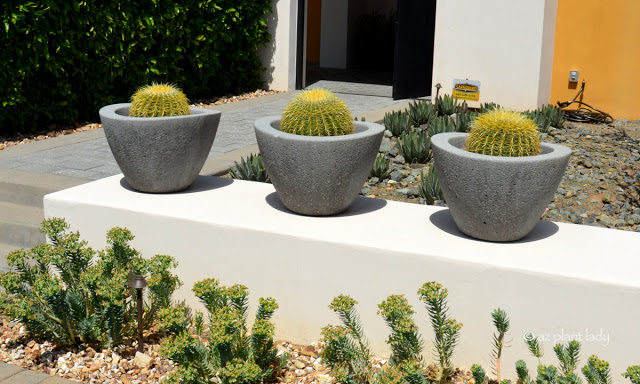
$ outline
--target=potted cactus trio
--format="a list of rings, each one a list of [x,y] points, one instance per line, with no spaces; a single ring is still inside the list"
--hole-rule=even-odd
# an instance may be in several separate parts
[[[571,152],[570,147],[540,142],[540,134],[535,123],[521,113],[501,109],[497,109],[481,115],[473,121],[470,133],[444,133],[433,136],[431,142],[436,171],[451,214],[457,226],[463,233],[478,239],[499,242],[521,240],[533,229],[552,200],[566,168]]]
[[[286,208],[296,213],[314,216],[322,216],[338,214],[348,209],[359,193],[370,171],[379,149],[385,128],[379,124],[354,121],[346,104],[330,91],[321,89],[301,91],[286,107],[282,116],[266,117],[255,121],[255,133],[265,167],[280,199]]]
[[[131,103],[116,104],[103,107],[99,112],[109,146],[128,184],[133,188],[141,192],[158,193],[174,192],[186,189],[195,181],[207,158],[216,134],[220,118],[220,111],[191,108],[187,98],[181,90],[170,84],[152,84],[141,88],[131,97]]]

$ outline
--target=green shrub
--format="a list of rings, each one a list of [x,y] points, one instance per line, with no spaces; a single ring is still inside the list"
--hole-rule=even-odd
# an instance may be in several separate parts
[[[636,366],[631,366],[627,368],[626,372],[622,374],[622,376],[629,379],[632,383],[633,384],[640,384],[640,365],[634,365]]]
[[[273,340],[274,326],[270,319],[278,306],[274,298],[259,298],[259,305],[250,334],[247,325],[248,301],[248,288],[238,283],[228,288],[223,286],[215,279],[206,279],[196,283],[193,288],[193,292],[203,303],[209,314],[209,329],[205,330],[202,314],[198,313],[193,321],[195,334],[188,331],[192,320],[187,307],[172,307],[164,309],[161,313],[160,326],[171,334],[161,345],[161,354],[174,361],[177,367],[168,377],[169,383],[210,383],[216,379],[225,384],[255,383],[274,380],[286,363],[288,356],[284,354],[278,358]]]
[[[171,256],[157,255],[150,259],[143,259],[136,250],[130,248],[128,243],[134,238],[128,229],[114,228],[107,232],[107,248],[97,254],[79,239],[79,233],[68,233],[69,225],[62,219],[53,218],[42,222],[41,230],[49,237],[51,244],[41,244],[29,250],[14,251],[7,256],[7,263],[17,271],[0,273],[0,284],[6,291],[1,309],[22,322],[32,337],[45,339],[60,345],[77,345],[83,343],[96,343],[103,346],[110,346],[119,342],[125,334],[135,334],[135,293],[127,283],[130,272],[147,276],[147,295],[144,324],[148,327],[154,321],[158,311],[169,306],[172,293],[181,283],[170,271],[177,264]],[[60,274],[53,274],[54,269]]]
[[[281,132],[310,136],[339,136],[353,133],[355,128],[351,114],[347,105],[337,96],[331,91],[324,89],[311,89],[303,91],[294,97],[286,107],[283,113],[280,128]]]
[[[401,134],[399,148],[400,152],[407,162],[412,163],[426,163],[430,160],[432,155],[430,138],[426,132],[422,131],[419,132],[415,131],[407,133],[405,132]]]
[[[257,155],[250,154],[246,161],[244,157],[242,157],[239,163],[234,161],[235,165],[230,170],[230,176],[234,179],[263,182],[270,183],[269,177],[264,166],[262,158],[259,154]]]
[[[433,205],[437,199],[438,200],[445,201],[445,198],[441,189],[437,174],[434,165],[430,164],[428,172],[426,176],[422,170],[421,173],[421,181],[420,185],[419,196],[423,198],[428,205]]]
[[[97,121],[99,107],[117,102],[125,102],[138,86],[155,82],[172,81],[192,97],[209,97],[242,91],[252,91],[261,86],[262,66],[256,50],[270,39],[265,16],[271,9],[271,0],[231,0],[211,2],[206,0],[160,1],[138,0],[114,0],[107,3],[95,1],[79,2],[13,0],[0,2],[0,45],[2,52],[0,61],[0,134],[21,130],[28,130],[54,122],[68,123],[87,120]]]
[[[600,359],[597,355],[591,355],[588,359],[587,364],[581,369],[586,379],[588,384],[608,384],[612,383],[611,373],[610,370],[610,366],[608,362]]]
[[[390,159],[383,154],[378,154],[375,160],[371,171],[369,177],[371,178],[376,177],[381,180],[389,178],[391,173],[390,170],[391,163]]]
[[[411,118],[407,112],[397,111],[385,113],[383,121],[386,130],[389,130],[393,136],[398,137],[403,133],[411,131]]]

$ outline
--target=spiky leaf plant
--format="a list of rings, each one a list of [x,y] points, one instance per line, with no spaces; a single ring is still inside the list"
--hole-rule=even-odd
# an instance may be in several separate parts
[[[399,146],[400,152],[407,162],[412,163],[426,163],[432,158],[431,143],[430,138],[426,132],[422,131],[414,131],[407,133],[402,133]]]
[[[433,205],[436,200],[446,201],[444,195],[441,189],[437,174],[434,165],[430,164],[428,172],[426,176],[422,170],[421,173],[421,179],[419,192],[419,196],[423,198],[428,205]]]
[[[537,337],[536,337],[531,333],[525,334],[525,342],[528,348],[532,355],[538,359],[538,365],[541,365],[541,359],[544,354],[542,345],[539,341]]]
[[[391,163],[390,159],[383,154],[378,154],[375,160],[371,171],[369,177],[371,178],[376,177],[381,180],[389,178],[391,173],[390,171]]]
[[[453,372],[453,368],[451,364],[451,358],[459,338],[462,323],[458,323],[455,319],[449,318],[447,301],[448,293],[447,289],[437,282],[426,282],[419,290],[418,294],[421,300],[425,303],[431,322],[435,337],[433,342],[435,355],[437,357],[441,372],[440,383],[445,383],[447,379]]]
[[[484,369],[479,365],[475,364],[471,366],[471,368],[472,376],[474,380],[475,384],[484,384],[487,379],[486,373]]]
[[[640,365],[637,365],[633,366],[629,366],[626,371],[621,375],[624,377],[629,379],[632,383],[633,384],[640,384]]]
[[[41,244],[29,250],[18,250],[7,255],[7,262],[15,271],[0,273],[0,284],[8,295],[1,305],[6,314],[19,319],[32,337],[46,339],[59,345],[76,345],[86,343],[110,346],[119,342],[126,335],[135,335],[136,323],[136,301],[127,282],[130,273],[146,275],[148,295],[145,301],[145,326],[150,326],[159,310],[169,305],[171,295],[181,282],[169,271],[176,266],[175,260],[169,256],[157,255],[150,259],[143,259],[136,250],[128,246],[133,237],[129,230],[115,227],[107,232],[107,249],[98,253],[87,247],[87,243],[80,240],[80,233],[68,233],[69,226],[63,219],[51,218],[42,222],[41,231],[48,236],[51,244]]]
[[[473,120],[479,116],[479,113],[469,110],[461,111],[456,114],[456,117],[454,122],[456,131],[459,132],[465,133],[470,131]]]
[[[489,103],[483,103],[481,104],[479,112],[481,113],[485,113],[496,109],[502,109],[502,106],[498,104],[491,102],[487,102]]]
[[[420,126],[420,125],[429,123],[436,115],[436,110],[434,105],[424,100],[417,100],[417,101],[409,103],[408,115],[409,115],[412,125],[416,127]]]
[[[494,373],[497,377],[497,381],[501,382],[501,360],[503,348],[505,347],[505,336],[508,331],[510,326],[510,322],[505,311],[499,308],[498,308],[493,311],[492,316],[493,322],[497,332],[493,336],[493,348],[491,356],[492,358]]]
[[[543,365],[539,365],[537,369],[538,374],[536,378],[536,384],[557,384],[558,378],[558,372],[556,367],[552,365],[547,366]]]
[[[285,108],[280,125],[280,130],[287,133],[311,136],[337,136],[350,134],[354,132],[354,125],[352,116],[346,104],[331,91],[324,89],[312,89],[303,91],[294,97]]]
[[[227,288],[214,279],[206,279],[196,283],[192,290],[202,302],[209,313],[209,329],[205,337],[203,320],[197,315],[193,322],[187,310],[179,307],[168,308],[162,312],[160,326],[171,334],[161,345],[161,354],[174,361],[178,368],[169,374],[169,382],[196,383],[209,383],[215,380],[224,383],[251,383],[274,379],[281,372],[289,356],[284,355],[279,358],[273,341],[274,327],[270,319],[278,306],[274,298],[259,298],[259,306],[249,335],[247,324],[248,300],[248,290],[245,286],[237,284]],[[190,333],[189,326],[194,323],[195,334]]]
[[[530,384],[529,370],[528,369],[526,363],[522,360],[517,360],[515,366],[516,366],[516,370],[517,376],[518,377],[517,384]]]
[[[587,364],[582,368],[582,372],[586,379],[588,384],[611,384],[612,380],[609,363],[607,361],[601,360],[597,355],[593,355],[588,358]]]
[[[471,152],[488,155],[499,156],[532,156],[540,153],[540,136],[536,124],[530,119],[518,112],[500,109],[498,109],[482,114],[473,121],[471,130],[465,144],[467,150]]]
[[[241,157],[240,163],[234,161],[235,165],[230,170],[230,176],[235,179],[270,183],[269,177],[264,166],[262,158],[258,153],[258,155],[250,154],[248,158]]]
[[[554,347],[554,351],[557,357],[560,362],[560,373],[563,377],[567,378],[571,376],[575,376],[575,371],[578,365],[579,361],[579,357],[581,346],[580,342],[576,340],[572,340],[565,346],[561,344],[556,344]]]
[[[524,114],[525,115],[536,123],[540,132],[544,133],[548,133],[550,129],[551,124],[549,119],[542,113],[538,109],[533,111],[525,111]]]
[[[171,84],[154,84],[144,86],[138,89],[131,97],[131,106],[129,111],[129,115],[135,117],[152,117],[175,116],[186,115],[190,114],[189,101],[183,92],[178,88]]]
[[[562,128],[565,120],[565,116],[564,111],[557,106],[553,105],[544,105],[537,110],[546,117],[552,127],[557,128]]]
[[[397,137],[401,136],[403,132],[409,132],[411,129],[411,119],[409,115],[406,111],[395,111],[391,112],[385,113],[383,121],[386,130],[390,131],[393,136]]]
[[[459,112],[461,108],[458,104],[458,100],[453,98],[451,95],[446,94],[443,96],[438,96],[435,103],[438,116],[449,116]]]
[[[344,326],[327,326],[322,329],[322,336],[321,340],[325,345],[320,354],[324,362],[329,366],[339,382],[344,383],[358,384],[373,383],[374,373],[371,361],[370,349],[363,332],[359,317],[355,309],[356,301],[347,295],[338,295],[332,302],[329,307],[336,313],[342,322]]]
[[[450,118],[445,116],[446,117],[438,117],[433,119],[429,122],[427,131],[430,138],[437,134],[442,133],[449,132],[453,132],[457,130],[454,123]]]
[[[400,364],[407,361],[422,361],[421,354],[423,347],[423,342],[418,332],[418,328],[412,318],[412,314],[416,313],[403,295],[391,295],[384,301],[378,305],[378,312],[384,319],[391,331],[391,333],[387,341],[391,348],[392,353],[391,360],[393,364]]]

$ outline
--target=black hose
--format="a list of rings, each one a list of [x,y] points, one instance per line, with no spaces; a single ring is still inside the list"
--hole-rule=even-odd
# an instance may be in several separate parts
[[[566,120],[574,122],[589,123],[601,123],[608,124],[613,122],[613,117],[607,113],[593,107],[588,104],[581,101],[575,101],[583,93],[585,86],[585,81],[583,81],[580,89],[576,96],[571,101],[563,102],[557,102],[558,106],[562,109],[565,114]],[[563,109],[574,103],[579,104],[579,108],[573,110]]]

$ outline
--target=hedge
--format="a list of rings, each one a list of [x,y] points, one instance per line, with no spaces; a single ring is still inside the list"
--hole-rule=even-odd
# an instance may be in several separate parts
[[[271,11],[271,0],[4,0],[0,5],[0,134],[39,128],[51,123],[69,123],[88,120],[96,121],[99,107],[116,102],[126,102],[136,87],[153,82],[168,82],[179,85],[190,98],[209,97],[255,89],[262,86],[261,75],[262,68],[256,50],[270,39],[267,29],[266,13]]]

